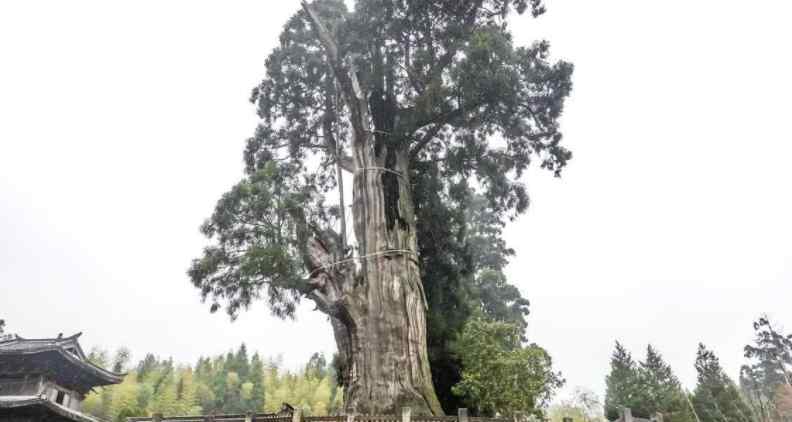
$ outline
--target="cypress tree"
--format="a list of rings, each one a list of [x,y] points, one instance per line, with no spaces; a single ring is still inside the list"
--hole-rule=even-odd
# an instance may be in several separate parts
[[[690,410],[685,394],[678,379],[674,374],[671,368],[663,359],[661,354],[650,344],[647,348],[646,360],[640,364],[641,380],[640,385],[641,389],[639,393],[644,402],[642,407],[652,414],[657,413],[663,413],[664,421],[679,422],[694,422],[694,416]]]
[[[611,372],[606,377],[605,414],[606,418],[610,420],[614,420],[618,418],[622,408],[626,407],[631,409],[634,415],[644,417],[649,417],[649,411],[645,407],[640,392],[640,380],[637,363],[632,359],[631,354],[617,340],[611,360]]]
[[[712,351],[706,349],[703,344],[699,344],[695,366],[698,374],[697,378],[698,382],[692,398],[692,402],[701,422],[750,422],[754,419],[751,410],[745,402],[734,383],[725,373],[720,365],[719,360]]]
[[[233,317],[261,298],[276,316],[293,317],[298,301],[308,299],[329,317],[338,348],[340,378],[344,383],[346,412],[389,413],[409,405],[416,414],[443,414],[430,367],[429,348],[438,344],[429,340],[426,311],[442,298],[428,298],[432,281],[421,268],[427,242],[419,238],[443,220],[426,220],[420,210],[427,204],[417,184],[428,177],[436,182],[433,198],[449,196],[458,188],[484,195],[491,216],[502,222],[526,211],[529,201],[523,177],[531,162],[559,176],[572,154],[563,145],[558,121],[571,88],[572,64],[550,60],[548,42],[540,41],[528,46],[517,46],[509,29],[509,14],[541,15],[546,10],[541,0],[411,1],[356,0],[350,10],[342,0],[309,1],[287,22],[278,45],[267,60],[266,78],[250,93],[261,121],[245,150],[245,177],[223,196],[202,230],[211,243],[189,269],[190,279],[214,312],[223,307]],[[354,243],[346,231],[346,199],[336,196],[346,182],[352,185],[351,217]]]

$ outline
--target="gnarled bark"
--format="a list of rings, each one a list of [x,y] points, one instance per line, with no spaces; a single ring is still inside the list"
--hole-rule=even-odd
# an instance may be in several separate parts
[[[347,412],[378,414],[396,412],[400,407],[410,406],[416,414],[442,414],[432,383],[428,360],[426,333],[426,304],[415,253],[416,248],[415,225],[410,192],[405,180],[397,182],[398,192],[389,192],[387,187],[388,171],[357,171],[354,183],[353,206],[355,229],[360,245],[359,271],[350,260],[347,265],[329,265],[334,255],[313,237],[309,242],[313,265],[313,298],[322,310],[330,316],[342,365]],[[385,207],[391,201],[387,195],[398,195],[396,216],[390,222]],[[402,163],[398,171],[406,173],[406,166]],[[371,164],[380,164],[381,158]]]
[[[342,376],[345,386],[345,408],[347,412],[378,414],[397,412],[401,406],[410,406],[416,414],[441,414],[442,410],[434,390],[428,360],[426,332],[426,301],[418,267],[414,207],[408,179],[408,152],[405,143],[395,141],[385,129],[393,129],[393,116],[371,115],[370,94],[362,90],[352,64],[343,63],[332,35],[307,3],[303,2],[303,6],[313,23],[349,109],[353,132],[352,162],[343,166],[354,173],[352,211],[356,238],[359,244],[358,257],[340,265],[330,265],[342,256],[343,251],[334,251],[315,237],[309,238],[307,246],[306,263],[311,271],[312,297],[320,309],[330,316],[343,368]],[[372,128],[371,121],[382,123]]]

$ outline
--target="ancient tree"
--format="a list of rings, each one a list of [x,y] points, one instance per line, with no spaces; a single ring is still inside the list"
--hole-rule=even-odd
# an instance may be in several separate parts
[[[499,221],[526,210],[528,198],[521,176],[533,160],[558,175],[571,155],[562,145],[557,123],[571,86],[571,64],[549,61],[546,41],[523,47],[514,46],[507,24],[511,11],[539,16],[545,10],[540,0],[358,0],[350,12],[341,0],[316,0],[295,14],[285,26],[278,46],[267,60],[266,78],[252,91],[261,121],[245,152],[246,177],[223,196],[202,231],[214,241],[188,271],[193,282],[216,311],[224,304],[231,315],[264,297],[275,315],[291,316],[299,299],[308,297],[331,321],[338,348],[338,364],[345,389],[345,410],[366,413],[388,413],[406,405],[423,414],[442,413],[432,382],[427,353],[427,301],[422,278],[415,199],[417,181],[433,180],[434,196],[451,197],[462,192],[477,192],[487,200],[487,212]],[[343,181],[352,180],[351,231],[346,229],[347,215]],[[443,226],[443,220],[422,223]]]

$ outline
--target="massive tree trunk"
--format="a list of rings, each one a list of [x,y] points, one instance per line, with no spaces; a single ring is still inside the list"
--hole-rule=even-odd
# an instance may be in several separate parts
[[[357,258],[348,260],[342,265],[334,265],[345,255],[315,237],[309,240],[307,262],[312,275],[312,297],[320,309],[330,316],[338,346],[345,391],[345,408],[347,412],[378,414],[397,412],[401,406],[410,406],[415,414],[441,414],[442,410],[433,387],[427,352],[426,325],[427,304],[418,268],[416,226],[409,176],[408,143],[393,134],[395,115],[382,109],[372,110],[371,105],[387,100],[383,92],[372,94],[362,90],[352,65],[343,63],[332,35],[305,1],[303,6],[314,24],[349,110],[353,131],[351,170],[353,174],[353,200],[352,209],[356,239],[359,245]]]
[[[397,412],[401,406],[410,406],[416,414],[441,414],[442,410],[434,390],[428,360],[426,332],[426,302],[417,261],[415,223],[411,194],[406,178],[406,154],[400,153],[395,168],[385,167],[385,156],[370,156],[371,161],[355,159],[357,167],[353,190],[353,211],[355,231],[360,247],[359,258],[341,266],[327,266],[337,257],[314,240],[312,258],[315,277],[313,282],[317,289],[313,295],[321,309],[330,315],[338,348],[345,394],[345,408],[346,412],[378,414]]]
[[[400,406],[409,406],[421,413],[432,414],[441,412],[432,383],[428,360],[426,333],[426,303],[417,264],[415,226],[412,201],[406,177],[382,170],[386,165],[384,157],[371,157],[371,161],[359,164],[354,182],[353,209],[356,235],[360,245],[361,270],[347,305],[348,319],[346,326],[350,334],[350,378],[347,390],[347,409],[377,413],[395,411]],[[401,159],[397,170],[400,175],[407,175],[405,160]]]

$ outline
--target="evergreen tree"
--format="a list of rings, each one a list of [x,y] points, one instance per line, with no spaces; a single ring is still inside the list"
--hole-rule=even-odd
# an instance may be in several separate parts
[[[215,311],[224,303],[232,316],[258,298],[265,297],[275,315],[291,317],[300,298],[307,297],[329,316],[338,345],[340,378],[345,382],[346,410],[373,413],[397,411],[402,405],[410,405],[417,414],[443,413],[434,391],[429,363],[426,318],[428,299],[420,263],[421,225],[417,212],[423,204],[416,203],[418,179],[433,178],[439,185],[435,195],[448,195],[459,186],[469,193],[475,185],[487,200],[492,217],[503,222],[527,209],[528,193],[520,178],[533,161],[558,175],[572,155],[561,144],[558,120],[571,87],[571,64],[549,62],[548,43],[542,41],[528,47],[514,46],[507,19],[511,11],[539,16],[545,11],[541,0],[501,0],[418,2],[357,0],[351,12],[341,0],[320,0],[307,4],[285,25],[280,44],[267,61],[267,77],[252,93],[262,122],[245,150],[246,177],[222,197],[202,232],[214,240],[200,259],[195,260],[188,274]],[[347,171],[353,181],[352,209],[356,246],[346,242],[344,200],[333,201]],[[365,261],[365,265],[333,264],[346,259]],[[366,336],[355,335],[356,330],[365,330]],[[375,300],[386,295],[394,300]]]
[[[513,252],[502,239],[503,222],[494,216],[485,197],[473,194],[462,182],[445,192],[434,171],[416,171],[415,185],[418,238],[423,281],[429,308],[427,318],[428,349],[434,385],[439,399],[445,411],[452,414],[460,407],[469,407],[462,398],[453,394],[451,388],[461,380],[462,365],[451,346],[468,321],[482,314],[492,320],[508,322],[520,327],[522,336],[527,325],[528,301],[522,297],[518,289],[507,282],[503,270]],[[434,165],[426,163],[421,169]],[[432,223],[437,221],[444,221],[442,225]]]
[[[323,378],[327,376],[327,363],[326,359],[323,354],[318,353],[314,353],[309,360],[306,366],[305,370],[307,377],[318,378]]]
[[[786,366],[792,364],[792,335],[785,335],[777,331],[768,317],[764,315],[757,320],[753,325],[755,332],[754,345],[745,345],[745,358],[754,359],[758,362],[754,366],[754,371],[761,371],[763,382],[769,390],[775,391],[780,384],[792,385]]]
[[[243,382],[247,382],[249,380],[250,366],[250,362],[248,357],[246,344],[242,343],[239,348],[234,358],[234,371],[238,374],[240,378]]]
[[[703,344],[699,344],[695,366],[697,373],[697,385],[691,400],[701,422],[750,422],[754,420],[751,410],[743,399],[734,383],[725,373],[720,365],[719,360],[712,351],[707,350]]]
[[[88,361],[99,367],[104,368],[108,368],[110,363],[107,351],[96,346],[93,346],[86,357]]]
[[[131,352],[129,349],[122,347],[117,350],[113,357],[112,362],[112,371],[119,374],[125,372],[130,359],[131,359]]]
[[[790,376],[786,366],[792,364],[792,335],[786,335],[779,332],[767,316],[763,314],[753,325],[755,335],[753,344],[746,345],[744,349],[745,357],[751,360],[749,364],[742,366],[740,376],[740,386],[756,415],[765,422],[779,419],[780,415],[775,404],[778,391],[784,386],[790,386]]]
[[[249,378],[253,384],[250,401],[246,405],[246,410],[253,411],[263,411],[265,393],[264,388],[264,379],[265,373],[264,368],[264,364],[258,353],[255,353],[251,360],[251,369]]]
[[[641,408],[651,415],[662,412],[665,421],[676,422],[695,422],[695,418],[691,411],[681,385],[671,368],[663,359],[659,352],[649,344],[647,348],[646,360],[640,363],[640,395],[644,401]]]
[[[772,396],[768,396],[768,391],[764,383],[765,378],[763,372],[751,365],[743,365],[740,370],[739,384],[746,401],[752,409],[753,413],[759,422],[771,422],[775,420],[776,412],[775,404]]]
[[[633,359],[630,353],[617,340],[611,360],[611,371],[606,377],[606,390],[604,406],[605,417],[609,420],[614,420],[619,417],[623,408],[630,408],[635,416],[649,417],[650,413],[646,405],[641,385],[641,381],[637,364]]]
[[[149,353],[145,357],[138,365],[136,371],[137,375],[141,380],[146,378],[149,374],[151,372],[157,368],[159,362],[155,355]]]

